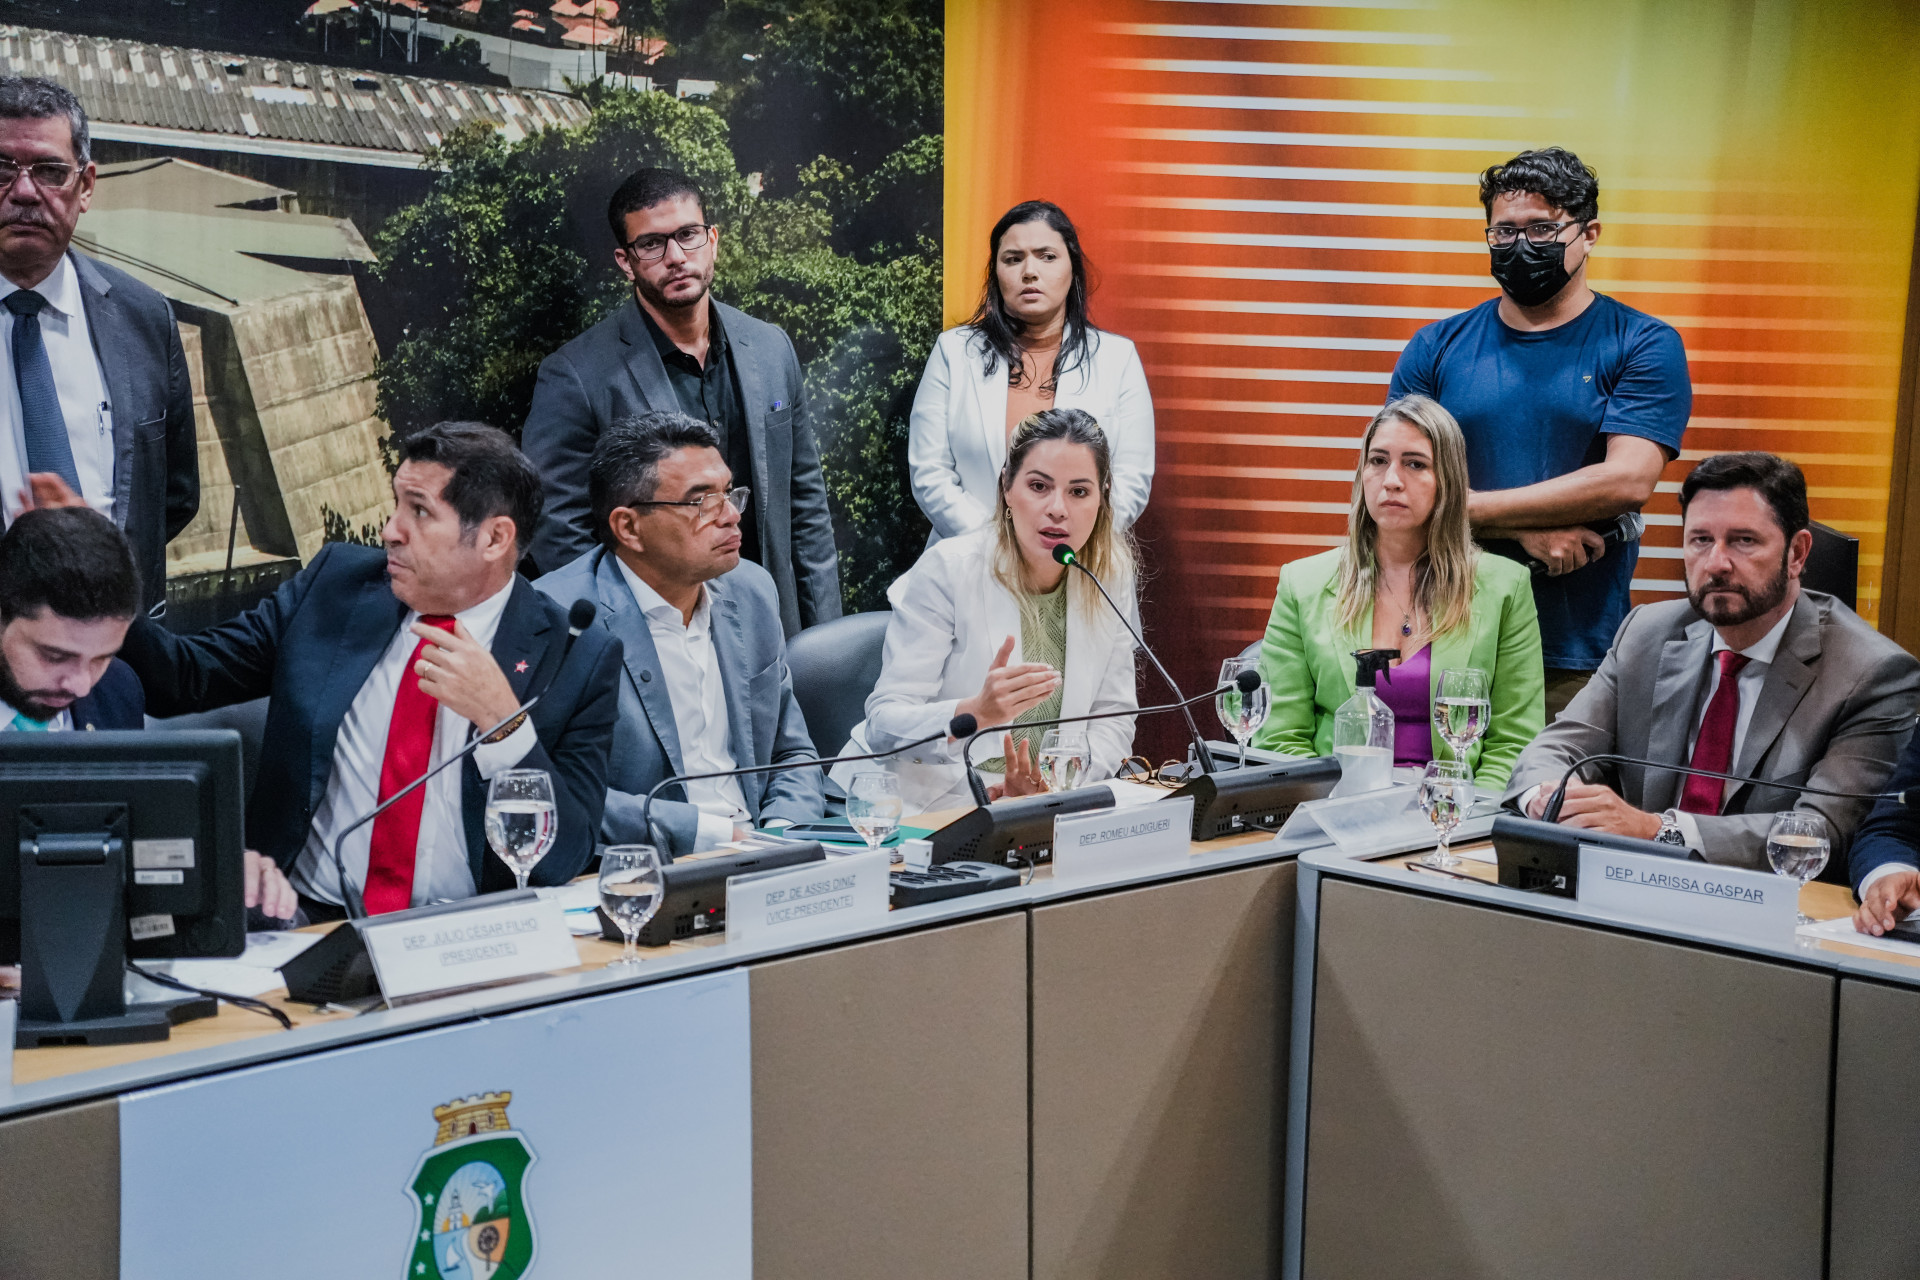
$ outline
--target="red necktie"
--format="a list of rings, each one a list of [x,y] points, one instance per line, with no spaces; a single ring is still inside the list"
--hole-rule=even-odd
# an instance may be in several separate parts
[[[1750,659],[1729,649],[1720,651],[1720,680],[1707,708],[1695,745],[1691,763],[1692,767],[1724,773],[1730,771],[1739,710],[1738,675]],[[1688,775],[1678,808],[1691,814],[1712,815],[1719,814],[1725,785],[1724,780],[1696,775]]]
[[[373,823],[364,898],[369,915],[405,909],[411,902],[416,853],[426,788],[420,787],[382,813]],[[393,708],[380,775],[378,798],[381,803],[426,771],[430,764],[439,702],[421,690],[416,668],[428,640],[420,640],[402,673]],[[422,616],[419,621],[451,634],[456,620],[448,616]]]

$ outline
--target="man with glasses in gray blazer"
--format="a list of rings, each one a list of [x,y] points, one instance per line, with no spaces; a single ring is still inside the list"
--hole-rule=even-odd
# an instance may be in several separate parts
[[[631,175],[612,196],[608,217],[617,245],[614,260],[633,285],[633,300],[543,361],[522,436],[522,447],[543,477],[546,514],[528,554],[539,572],[553,572],[593,546],[597,536],[586,495],[588,463],[599,435],[617,418],[650,412],[678,411],[711,426],[730,472],[753,493],[741,516],[742,556],[766,569],[778,594],[778,617],[785,635],[842,615],[835,543],[816,438],[808,418],[800,366],[787,333],[710,297],[720,230],[708,222],[703,195],[684,175],[651,167]]]
[[[594,599],[600,605],[595,623],[623,641],[625,663],[601,835],[606,844],[652,842],[675,857],[733,840],[747,826],[818,819],[824,812],[822,775],[817,767],[675,784],[651,806],[651,832],[641,817],[645,796],[662,778],[687,773],[708,773],[813,757],[815,753],[793,691],[772,579],[763,568],[741,558],[741,515],[751,495],[735,485],[714,429],[683,414],[659,412],[616,420],[601,433],[588,465],[588,493],[593,523],[603,545],[534,584],[556,600]]]
[[[118,525],[132,545],[145,608],[157,613],[165,600],[166,544],[191,522],[199,507],[199,479],[192,396],[182,344],[167,300],[131,275],[69,249],[77,223],[90,204],[95,184],[87,117],[73,93],[55,81],[5,76],[0,82],[0,362],[0,504],[9,523],[26,506],[61,505],[75,495]]]

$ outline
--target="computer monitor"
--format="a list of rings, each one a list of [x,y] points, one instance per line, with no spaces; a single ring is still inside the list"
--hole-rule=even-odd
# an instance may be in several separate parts
[[[170,732],[0,733],[0,964],[19,963],[22,972],[17,1045],[102,1044],[166,1039],[175,1005],[129,1006],[124,994],[128,958],[237,956],[245,949],[244,808],[240,736],[232,730]]]

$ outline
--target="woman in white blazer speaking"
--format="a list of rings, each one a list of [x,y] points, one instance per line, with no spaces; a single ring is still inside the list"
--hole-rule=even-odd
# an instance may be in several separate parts
[[[915,499],[933,526],[930,544],[981,527],[993,513],[997,486],[1013,427],[1035,412],[1052,407],[1082,409],[1100,423],[1112,458],[1112,508],[1119,527],[1130,528],[1147,505],[1155,465],[1153,409],[1144,370],[1132,341],[1095,328],[1088,319],[1088,267],[1074,226],[1062,209],[1045,201],[1016,204],[994,225],[983,297],[972,320],[939,336],[917,390],[910,419],[909,466]]]
[[[1119,606],[1134,615],[1134,558],[1128,534],[1118,523],[1111,496],[1114,482],[1107,439],[1093,417],[1079,409],[1057,408],[1036,413],[1018,425],[1008,449],[992,517],[985,526],[929,547],[897,585],[879,679],[844,754],[885,751],[940,731],[955,714],[970,713],[981,727],[1137,708],[1133,641],[1125,626],[1086,578],[1053,560],[1053,547],[1065,542],[1108,587]],[[973,804],[960,759],[964,741],[946,740],[879,762],[835,766],[833,778],[845,788],[856,773],[886,766],[897,775],[908,815]],[[1002,736],[997,756],[981,760],[992,748],[983,740],[975,757],[992,798],[1045,791],[1035,765],[1041,730],[1015,731]],[[1124,715],[1083,725],[1088,747],[1087,782],[1113,775],[1132,747],[1134,716]]]

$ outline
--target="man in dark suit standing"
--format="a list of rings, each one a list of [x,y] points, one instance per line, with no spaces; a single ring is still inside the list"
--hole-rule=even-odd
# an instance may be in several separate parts
[[[546,515],[529,553],[540,574],[556,571],[599,544],[588,498],[588,462],[599,434],[614,420],[654,411],[678,411],[713,426],[732,475],[753,491],[742,517],[743,556],[765,568],[775,584],[786,635],[842,614],[836,550],[816,438],[807,416],[802,374],[791,341],[784,332],[710,297],[720,228],[707,223],[703,196],[685,176],[665,169],[641,169],[624,181],[609,203],[609,222],[616,241],[615,260],[634,287],[634,300],[554,353],[542,365],[521,442],[546,486]]]
[[[567,607],[542,595],[514,571],[541,506],[539,478],[505,433],[479,423],[441,423],[400,441],[395,513],[382,530],[385,551],[331,543],[273,597],[232,621],[187,637],[136,622],[121,653],[145,685],[149,710],[171,717],[271,695],[258,778],[247,814],[247,841],[288,871],[311,919],[338,918],[345,895],[329,851],[353,822],[482,733],[478,751],[343,840],[341,861],[372,914],[512,887],[513,875],[489,851],[483,828],[487,780],[509,768],[543,769],[551,776],[558,810],[557,841],[532,873],[536,884],[564,884],[586,867],[600,825],[618,694],[620,643],[594,628],[570,640]],[[537,694],[531,714],[515,712]]]
[[[57,83],[38,78],[0,77],[0,347],[0,501],[9,520],[33,502],[28,475],[55,476],[125,531],[133,549],[147,609],[165,604],[165,545],[191,521],[199,506],[199,477],[191,390],[179,334],[164,296],[124,272],[71,251],[70,240],[95,188],[86,115],[71,92]]]

